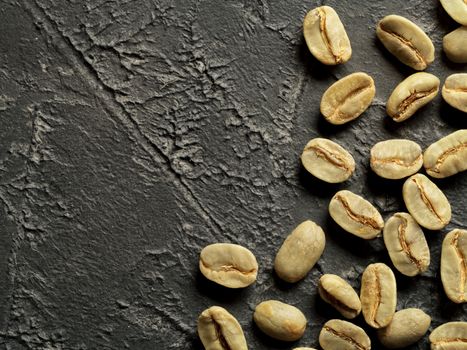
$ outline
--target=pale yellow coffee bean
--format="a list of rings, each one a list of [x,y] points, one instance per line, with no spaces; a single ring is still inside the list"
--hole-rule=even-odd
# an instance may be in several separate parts
[[[467,73],[459,73],[450,75],[446,80],[442,89],[442,94],[443,98],[448,104],[457,109],[463,112],[467,112]]]
[[[415,343],[423,337],[427,331],[431,323],[431,317],[421,310],[416,308],[410,308],[402,310],[395,313],[391,322],[388,326],[377,331],[378,337],[380,341],[386,348],[393,349],[403,348]]]
[[[424,175],[420,174],[416,174],[407,179],[403,186],[403,198],[409,212],[419,225],[431,230],[439,230],[446,226],[451,221],[451,207],[444,193],[431,181]]]
[[[336,275],[332,274],[325,274],[319,279],[318,290],[319,294],[324,301],[332,306],[342,314],[345,318],[352,319],[359,315],[361,311],[361,303],[358,295],[348,282]]]
[[[242,328],[236,319],[228,311],[221,307],[217,306],[212,306],[201,313],[198,320],[198,334],[205,349],[208,350],[247,350],[248,348]]]
[[[423,70],[434,61],[434,47],[431,40],[420,27],[404,17],[396,15],[390,15],[385,17],[378,23],[376,31],[377,36],[386,48],[397,58],[403,63],[417,70]]]
[[[316,59],[327,65],[335,65],[347,62],[350,58],[352,52],[350,42],[344,27],[339,17],[333,8],[326,6],[321,6],[308,12],[304,20],[303,29],[305,40],[310,51]]]
[[[302,163],[306,170],[314,176],[329,183],[339,183],[348,179],[353,173],[355,169],[355,162],[351,154],[338,144],[328,139],[320,138],[316,138],[309,141],[305,147],[301,156]]]
[[[441,260],[441,279],[446,294],[450,300],[456,303],[462,303],[467,302],[467,230],[455,229],[447,234],[444,239],[442,247]]]
[[[323,350],[371,350],[371,343],[370,339],[363,329],[349,322],[337,319],[333,319],[325,323],[319,335],[319,343]]]
[[[391,321],[395,312],[397,299],[397,292],[395,276],[391,269],[386,265],[382,263],[369,264],[362,275],[360,299],[362,304],[362,313],[367,324],[374,328],[382,328],[387,326]]]
[[[412,216],[406,213],[396,213],[386,222],[383,233],[384,242],[392,262],[398,271],[407,276],[415,276],[427,270],[430,263],[430,251],[424,233]]]
[[[257,326],[266,334],[275,339],[286,341],[293,341],[297,340],[303,336],[306,326],[307,320],[301,311],[297,308],[291,305],[275,300],[269,300],[261,303],[256,306],[254,314],[254,320]]]
[[[467,350],[467,322],[449,322],[441,325],[432,331],[430,335],[429,339],[431,343],[431,350]]]
[[[467,25],[459,28],[444,36],[443,41],[443,49],[449,59],[454,62],[459,63],[467,63]]]
[[[359,72],[348,75],[334,83],[326,90],[321,99],[320,108],[321,112],[328,122],[337,125],[343,124],[355,119],[363,113],[370,105],[375,95],[375,87],[373,79],[365,73]]]
[[[206,246],[201,252],[199,263],[200,270],[207,279],[229,288],[241,288],[246,287],[255,282],[258,271],[258,265],[255,257],[251,251],[239,245],[224,243],[217,243]]]
[[[401,122],[406,120],[413,115],[416,111],[430,102],[437,96],[439,90],[440,80],[435,76],[431,74],[423,72],[418,72],[404,79],[394,90],[388,100],[386,106],[386,110],[389,116],[396,122]]]
[[[424,154],[424,167],[429,175],[436,178],[444,178],[458,173],[467,170],[467,129],[463,129],[450,134],[434,143],[427,148]]]
[[[371,152],[370,165],[373,171],[378,175],[384,178],[391,179],[400,179],[411,175],[417,172],[422,167],[423,163],[422,149],[418,144],[412,141],[403,139],[392,139],[377,143],[372,147]]]
[[[464,0],[441,0],[441,3],[447,13],[457,22],[463,25],[467,25],[467,2]]]
[[[324,250],[325,244],[325,235],[321,227],[312,221],[307,220],[296,227],[283,243],[276,256],[274,264],[274,268],[278,276],[282,279],[288,282],[293,283],[298,281],[305,277],[321,256]]]
[[[368,239],[374,238],[380,233],[384,226],[384,221],[377,209],[369,202],[361,197],[347,190],[343,190],[338,192],[337,192],[331,200],[329,206],[329,212],[334,221],[345,230],[361,238]]]

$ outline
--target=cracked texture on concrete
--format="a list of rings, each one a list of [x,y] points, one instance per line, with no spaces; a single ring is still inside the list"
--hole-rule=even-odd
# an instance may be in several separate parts
[[[375,38],[374,28],[378,20],[390,13],[402,14],[420,24],[436,45],[436,61],[427,69],[444,81],[446,76],[466,68],[449,62],[442,53],[442,37],[456,27],[436,1],[316,1],[114,0],[77,1],[41,0],[4,0],[0,12],[0,228],[0,349],[203,349],[196,335],[196,319],[200,312],[211,305],[225,306],[240,320],[251,349],[286,349],[294,346],[267,339],[252,323],[252,312],[256,304],[272,297],[298,306],[310,320],[304,338],[296,344],[317,347],[318,332],[326,320],[339,316],[317,298],[316,284],[321,273],[335,273],[347,279],[357,290],[364,266],[377,260],[391,264],[381,237],[367,243],[344,232],[327,216],[327,204],[334,193],[343,188],[359,193],[376,205],[385,218],[404,209],[401,197],[401,182],[378,179],[369,169],[369,150],[374,143],[389,138],[410,138],[424,147],[456,129],[467,127],[465,116],[443,103],[440,97],[403,124],[395,124],[385,114],[385,102],[395,85],[412,71],[395,61]],[[432,328],[445,321],[466,319],[466,307],[451,304],[444,295],[439,278],[440,247],[444,234],[454,228],[465,228],[466,174],[437,181],[453,206],[453,221],[443,232],[426,232],[433,260],[428,271],[414,279],[396,275],[399,286],[398,308],[420,307],[433,317]],[[203,246],[216,242],[234,242],[253,250],[261,267],[257,283],[244,290],[228,291],[205,280],[198,271],[198,255]],[[272,274],[273,257],[287,234],[306,218],[320,223],[327,235],[327,248],[317,265],[303,281],[291,286],[281,282]],[[301,33],[301,21],[308,10],[321,4],[334,6],[346,27],[354,50],[350,62],[334,68],[321,66],[308,52]],[[328,125],[318,113],[321,95],[332,82],[355,71],[365,71],[375,79],[377,94],[372,106],[359,119],[340,127]],[[357,164],[356,174],[343,185],[328,185],[310,177],[300,166],[299,155],[309,139],[319,136],[336,140],[353,154]],[[428,341],[426,337],[411,349],[425,349]],[[356,322],[376,338],[359,317]]]

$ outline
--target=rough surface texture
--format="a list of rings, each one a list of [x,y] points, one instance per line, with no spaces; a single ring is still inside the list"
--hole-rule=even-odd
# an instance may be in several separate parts
[[[334,273],[346,278],[357,289],[364,266],[375,261],[390,262],[381,237],[367,243],[341,230],[327,215],[327,204],[336,190],[349,189],[371,200],[386,218],[404,208],[401,198],[401,182],[378,179],[369,169],[369,151],[376,142],[392,137],[413,139],[425,147],[454,130],[467,127],[467,117],[442,102],[440,96],[408,121],[398,125],[385,115],[385,101],[397,84],[414,71],[396,61],[375,38],[375,25],[385,14],[398,13],[418,23],[434,41],[437,60],[427,69],[443,81],[447,75],[465,70],[465,66],[451,64],[442,53],[442,37],[456,27],[436,0],[396,1],[349,1],[203,0],[73,0],[2,0],[0,8],[0,349],[202,349],[195,330],[198,313],[214,304],[226,307],[241,322],[251,349],[287,349],[299,345],[317,347],[318,333],[325,321],[339,315],[317,297],[316,284],[321,273]],[[396,274],[399,285],[398,308],[419,307],[433,317],[432,329],[445,321],[466,320],[466,306],[456,306],[445,297],[439,278],[440,245],[446,231],[465,227],[467,174],[461,174],[436,182],[451,201],[454,220],[441,232],[426,232],[433,260],[428,272],[412,279]],[[243,244],[255,253],[261,268],[257,283],[244,290],[228,291],[205,280],[198,271],[198,254],[205,245],[219,241]],[[321,260],[304,280],[292,286],[281,282],[272,273],[274,255],[291,229],[307,218],[321,224],[327,235],[327,245]],[[322,4],[334,6],[346,27],[353,49],[351,61],[336,68],[323,67],[308,52],[300,29],[306,11]],[[362,69],[374,77],[377,94],[372,106],[357,120],[339,127],[329,125],[319,113],[320,95],[338,78]],[[320,136],[338,140],[357,160],[356,174],[344,184],[328,185],[310,177],[301,167],[299,156],[308,139]],[[302,341],[290,346],[267,338],[252,324],[253,307],[265,299],[280,299],[301,308],[310,322]],[[427,337],[410,349],[426,349]]]

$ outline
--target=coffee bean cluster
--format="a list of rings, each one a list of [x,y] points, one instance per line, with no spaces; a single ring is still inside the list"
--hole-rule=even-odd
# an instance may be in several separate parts
[[[439,231],[451,221],[451,207],[448,199],[433,181],[418,172],[423,166],[428,175],[434,178],[443,178],[467,170],[467,130],[459,130],[433,143],[424,151],[415,141],[399,139],[378,142],[371,150],[370,166],[376,174],[387,179],[406,179],[401,190],[408,213],[396,213],[385,222],[374,205],[359,195],[346,190],[339,191],[330,199],[329,212],[334,221],[346,231],[365,240],[373,239],[383,232],[384,242],[394,267],[405,276],[415,276],[427,270],[430,263],[430,252],[422,228]],[[387,348],[401,348],[415,343],[425,335],[432,320],[423,310],[412,308],[396,311],[397,299],[396,279],[390,267],[382,263],[375,263],[367,266],[361,277],[360,295],[340,276],[329,274],[322,275],[317,286],[320,297],[339,312],[345,320],[333,319],[325,323],[319,335],[319,344],[325,350],[371,350],[371,340],[363,329],[348,321],[362,313],[367,324],[376,330],[380,342]],[[279,278],[289,283],[294,283],[304,278],[320,258],[325,248],[325,234],[320,226],[308,220],[296,227],[285,240],[275,256],[274,269]],[[217,243],[205,247],[200,254],[199,267],[206,278],[228,288],[243,288],[255,282],[258,271],[257,258],[247,249],[236,244]],[[336,11],[327,5],[309,11],[304,20],[303,29],[307,46],[316,59],[326,65],[342,64],[350,59],[352,52],[350,40]],[[434,61],[434,47],[432,41],[420,27],[402,16],[388,15],[377,24],[376,35],[389,52],[398,60],[416,70],[423,70]],[[372,77],[363,72],[356,72],[341,79],[330,86],[321,98],[320,111],[328,122],[337,125],[346,123],[359,117],[370,105],[375,95],[375,85]],[[322,138],[315,138],[306,144],[301,157],[304,168],[316,178],[329,183],[340,183],[350,178],[355,170],[355,161],[351,154],[336,142]],[[432,74],[418,72],[406,78],[394,89],[386,104],[387,114],[396,122],[404,122],[436,97],[440,88],[440,80]],[[455,303],[467,302],[467,230],[456,229],[445,235],[441,255],[441,278],[447,297]],[[232,314],[220,307],[214,305],[201,313],[198,322],[198,333],[206,350],[244,350],[248,348],[241,326]],[[277,300],[266,300],[257,305],[253,317],[256,324],[267,336],[284,341],[297,341],[304,334],[307,323],[305,316],[298,308]],[[431,349],[467,349],[467,322],[449,322],[438,327],[430,335]],[[454,74],[447,78],[442,88],[444,101],[456,108],[467,113],[467,74]],[[467,27],[460,27],[445,37],[443,41],[444,50],[451,61],[467,63]],[[462,25],[467,25],[467,0],[440,0],[447,12]],[[313,349],[302,347],[294,350]]]

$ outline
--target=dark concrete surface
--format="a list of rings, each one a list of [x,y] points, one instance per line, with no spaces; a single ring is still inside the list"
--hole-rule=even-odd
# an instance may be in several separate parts
[[[318,347],[317,336],[324,321],[339,316],[316,298],[316,283],[321,273],[335,273],[347,278],[358,290],[360,275],[367,264],[378,261],[390,263],[381,238],[366,242],[340,230],[327,215],[328,200],[337,190],[346,188],[369,198],[387,219],[393,212],[405,210],[401,199],[401,181],[385,181],[372,174],[368,166],[369,148],[379,140],[398,137],[413,139],[424,147],[454,130],[467,127],[466,116],[448,107],[440,97],[405,123],[395,124],[385,114],[385,101],[398,82],[413,71],[395,61],[376,40],[374,27],[379,19],[394,12],[417,22],[435,42],[437,60],[427,69],[443,81],[450,73],[466,71],[466,67],[450,63],[442,52],[442,36],[457,27],[435,0],[397,1],[161,0],[0,0],[0,348],[12,350],[35,349],[203,349],[196,335],[196,320],[201,310],[215,304],[228,308],[241,322],[251,349],[290,349],[298,345]],[[433,317],[431,329],[448,320],[466,320],[467,308],[449,303],[442,290],[439,275],[440,243],[448,230],[465,227],[467,176],[462,174],[437,182],[452,203],[453,220],[442,232],[426,232],[432,256],[431,269],[419,277],[408,278],[398,274],[398,308],[420,307]],[[324,255],[306,279],[292,286],[281,282],[271,273],[275,252],[291,229],[307,218],[323,226],[328,238]],[[227,290],[207,282],[197,270],[198,255],[203,246],[216,242],[235,242],[253,250],[261,266],[257,283],[244,290]],[[333,68],[324,67],[311,57],[302,38],[301,23],[306,11],[322,3],[336,8],[351,38],[353,54],[348,64]],[[330,126],[319,114],[320,95],[333,81],[357,70],[373,75],[378,90],[373,104],[361,118],[341,127]],[[300,166],[299,156],[308,139],[318,136],[330,137],[349,149],[358,163],[355,175],[343,185],[328,185],[310,177]],[[270,297],[285,301],[302,309],[310,322],[303,339],[293,345],[274,341],[261,334],[252,322],[254,305]],[[409,349],[428,349],[427,337]],[[369,327],[365,326],[377,349],[381,348]],[[356,322],[363,326],[361,315]]]

